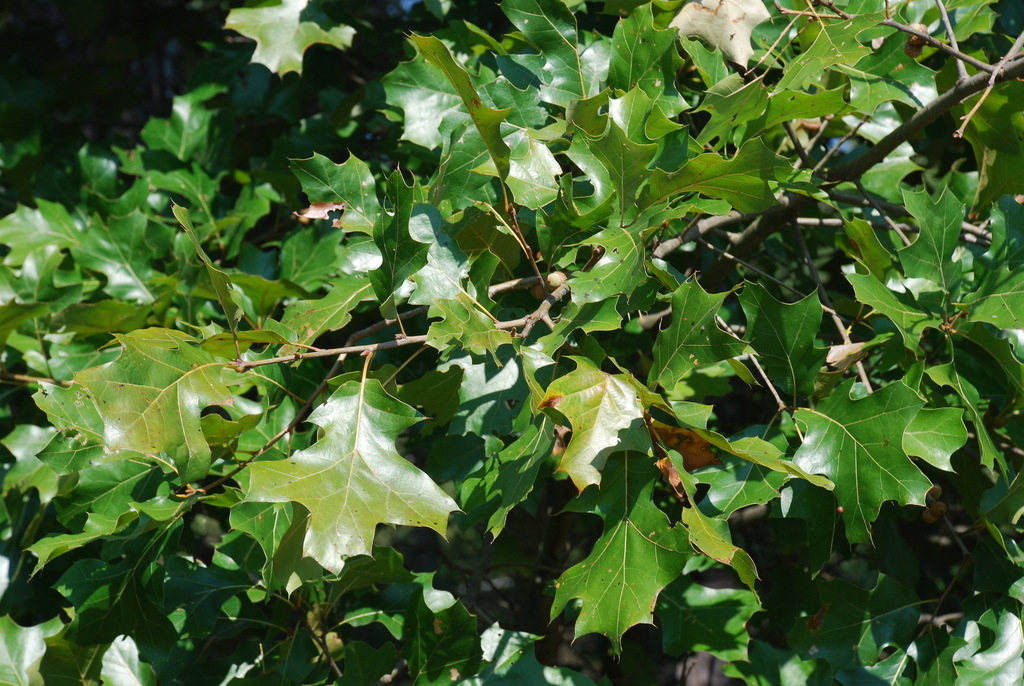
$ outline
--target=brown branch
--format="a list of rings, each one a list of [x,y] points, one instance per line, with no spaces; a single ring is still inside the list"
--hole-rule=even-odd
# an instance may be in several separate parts
[[[811,275],[817,286],[820,300],[824,305],[845,344],[851,345],[852,343],[844,323],[836,312],[822,280],[814,263],[799,226],[794,223],[792,227]],[[873,388],[865,368],[859,359],[856,363],[859,376],[868,393],[873,392]]]
[[[0,374],[0,383],[7,383],[17,385],[42,384],[48,384],[68,387],[72,385],[72,382],[57,379],[49,377],[41,377],[3,371]]]
[[[916,112],[913,116],[883,138],[862,155],[825,172],[825,178],[832,184],[859,178],[874,166],[882,161],[901,144],[907,141],[941,116],[971,96],[986,89],[990,81],[989,73],[980,73],[958,83],[954,86]],[[993,75],[993,85],[1024,76],[1024,59],[1013,59],[1006,68]]]
[[[1002,57],[993,70],[989,79],[986,87],[979,99],[968,113],[962,119],[962,123],[953,136],[958,138],[962,137],[970,121],[983,104],[994,88],[998,76],[1003,73],[1008,62],[1017,56],[1024,44],[1024,32],[1022,32],[1008,52]]]
[[[887,213],[903,216],[912,216],[903,206],[877,198],[872,202],[867,198],[838,191],[830,188],[827,192],[830,199],[838,203],[866,207],[872,207],[876,205]],[[961,224],[961,235],[965,240],[985,246],[991,244],[991,234],[983,228],[964,220]],[[920,230],[912,225],[900,224],[900,227],[916,233]]]
[[[951,47],[959,52],[960,50],[954,31],[952,24],[943,0],[935,0],[937,6],[939,10]],[[958,59],[956,62],[959,80],[966,80],[968,76],[963,60]]]

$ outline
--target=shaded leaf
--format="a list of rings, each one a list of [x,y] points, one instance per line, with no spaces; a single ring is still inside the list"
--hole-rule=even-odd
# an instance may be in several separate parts
[[[656,381],[666,388],[673,388],[686,373],[703,366],[739,355],[742,351],[743,343],[720,329],[715,319],[727,293],[709,294],[695,281],[687,281],[680,285],[672,297],[672,322],[668,328],[660,332],[654,346],[654,360],[650,371],[649,382]]]
[[[902,504],[924,505],[926,493],[932,484],[909,459],[903,449],[905,432],[925,402],[902,382],[891,383],[859,401],[850,396],[853,380],[842,385],[814,409],[798,409],[794,417],[804,432],[803,442],[793,459],[797,465],[808,472],[824,474],[835,484],[835,492],[843,511],[849,539],[854,542],[869,541],[871,526],[884,502],[894,500]]]
[[[570,505],[576,511],[596,510],[605,521],[604,531],[586,559],[564,572],[556,583],[555,599],[551,611],[552,618],[559,615],[571,599],[582,599],[582,607],[575,623],[575,637],[596,631],[608,636],[616,653],[621,650],[621,637],[630,626],[653,623],[653,612],[657,598],[664,588],[678,576],[687,559],[685,534],[682,528],[669,526],[668,518],[650,501],[657,472],[648,457],[627,453],[610,461],[600,489],[593,487]]]
[[[684,574],[667,587],[658,597],[656,612],[663,627],[663,648],[670,655],[682,655],[696,651],[706,651],[725,661],[746,659],[749,639],[746,624],[760,607],[754,594],[746,589],[712,588],[700,585]]]
[[[776,300],[761,286],[755,283],[747,283],[739,296],[740,303],[747,318],[747,328],[745,334],[770,379],[794,397],[798,395],[808,396],[813,393],[815,379],[829,351],[815,346],[815,339],[821,324],[822,310],[816,294],[811,294],[795,303],[787,304]]]
[[[476,673],[480,663],[482,654],[476,628],[476,619],[457,601],[447,608],[433,610],[424,602],[421,591],[410,600],[410,607],[405,618],[404,633],[406,637],[405,654],[412,684],[449,684]]]
[[[859,665],[875,665],[890,645],[906,645],[913,636],[919,614],[916,595],[893,579],[882,573],[873,589],[863,590],[844,580],[818,581],[816,585],[820,598],[820,607],[814,615],[799,619],[789,634],[791,645],[802,654],[826,660],[836,671]]]

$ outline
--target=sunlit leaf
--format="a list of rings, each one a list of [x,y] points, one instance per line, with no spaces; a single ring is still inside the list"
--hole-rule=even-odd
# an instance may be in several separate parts
[[[429,527],[443,534],[446,529],[448,514],[457,508],[454,502],[427,476],[395,451],[394,444],[398,433],[421,420],[417,412],[388,395],[377,380],[345,382],[309,419],[323,429],[322,439],[308,449],[294,453],[286,459],[257,462],[250,467],[251,480],[245,499],[250,502],[299,502],[310,510],[310,519],[303,550],[329,570],[340,571],[347,557],[370,553],[376,525],[382,523]]]

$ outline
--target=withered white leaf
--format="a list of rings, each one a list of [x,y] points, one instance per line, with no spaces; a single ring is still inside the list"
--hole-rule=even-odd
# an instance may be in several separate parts
[[[313,203],[308,207],[302,210],[292,213],[298,218],[306,222],[317,219],[330,219],[330,212],[343,212],[346,207],[346,203],[322,202],[320,203]],[[333,228],[340,228],[340,219],[334,219],[333,224]]]
[[[712,47],[721,51],[732,61],[745,66],[753,53],[750,41],[751,35],[756,26],[770,19],[770,14],[760,0],[694,0],[684,6],[669,25],[676,28],[682,36],[701,39]]]

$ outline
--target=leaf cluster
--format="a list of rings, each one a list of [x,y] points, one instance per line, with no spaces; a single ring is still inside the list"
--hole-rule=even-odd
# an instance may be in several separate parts
[[[0,337],[5,408],[0,415],[0,683],[669,683],[701,660],[742,683],[1018,683],[1023,676],[1021,523],[1024,420],[1024,228],[1022,43],[1006,36],[1019,18],[1001,2],[851,0],[770,7],[759,0],[505,0],[499,5],[441,0],[360,8],[326,0],[275,0],[229,10],[197,2],[191,10],[235,33],[212,38],[178,95],[136,129],[86,137],[91,113],[76,110],[58,127],[40,115],[60,99],[29,60],[38,46],[15,40],[19,58],[0,71],[11,135],[0,140]]]

